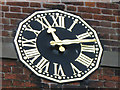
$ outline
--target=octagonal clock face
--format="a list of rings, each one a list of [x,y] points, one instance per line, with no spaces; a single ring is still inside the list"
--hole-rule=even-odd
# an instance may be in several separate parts
[[[73,81],[82,80],[85,78],[95,70],[97,69],[100,62],[100,60],[102,52],[102,48],[96,32],[93,28],[88,25],[83,19],[78,16],[62,11],[58,10],[57,10],[50,10],[46,11],[38,11],[34,13],[21,22],[19,25],[14,41],[18,55],[19,59],[33,72],[37,75],[44,78],[61,83]]]

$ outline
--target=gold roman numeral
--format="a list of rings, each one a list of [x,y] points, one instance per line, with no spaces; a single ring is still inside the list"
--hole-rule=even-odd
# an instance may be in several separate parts
[[[91,52],[95,53],[95,45],[85,45],[81,44],[81,51],[87,52]]]
[[[89,57],[81,53],[79,57],[74,61],[76,61],[86,66],[87,67],[89,67],[91,63],[91,62],[94,60]]]
[[[71,32],[72,32],[72,30],[78,21],[78,19],[75,19],[72,24],[69,28],[68,30]]]
[[[64,73],[63,69],[60,63],[59,67],[57,63],[53,63],[54,65],[54,75],[57,76],[66,76]]]
[[[36,67],[39,68],[39,71],[37,71],[41,73],[45,67],[45,71],[44,72],[48,73],[49,66],[50,62],[46,59],[43,57],[42,58],[37,64]]]
[[[77,38],[81,40],[88,37],[92,37],[91,36],[88,32],[78,35],[76,35]]]
[[[32,47],[36,47],[36,38],[32,39],[27,39],[23,37],[22,38],[22,46]]]
[[[40,55],[41,55],[37,49],[38,48],[34,48],[32,49],[24,50],[25,54],[26,55],[28,59],[32,58],[34,59],[30,60],[32,64]]]

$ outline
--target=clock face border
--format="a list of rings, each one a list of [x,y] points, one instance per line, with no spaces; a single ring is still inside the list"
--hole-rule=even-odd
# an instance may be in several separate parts
[[[47,10],[45,11],[37,11],[32,14],[25,19],[21,22],[20,23],[16,32],[16,34],[14,40],[14,44],[16,48],[17,54],[18,52],[18,56],[20,60],[21,62],[22,60],[22,64],[23,63],[33,72],[38,76],[51,80],[59,83],[64,83],[68,82],[81,80],[85,79],[85,78],[96,70],[99,66],[100,61],[102,54],[103,50],[101,44],[97,35],[96,31],[90,26],[80,17],[76,15],[66,12],[59,10]],[[85,26],[86,26],[92,31],[93,31],[94,34],[98,44],[99,48],[100,48],[97,61],[95,67],[93,68],[87,73],[83,76],[79,78],[76,78],[64,80],[59,80],[54,78],[48,77],[44,75],[40,74],[33,69],[30,65],[23,60],[20,50],[18,45],[17,38],[18,40],[18,36],[20,32],[22,25],[32,17],[39,13],[51,13],[49,12],[53,13],[51,12],[57,12],[65,14],[79,19],[81,22],[85,24]]]

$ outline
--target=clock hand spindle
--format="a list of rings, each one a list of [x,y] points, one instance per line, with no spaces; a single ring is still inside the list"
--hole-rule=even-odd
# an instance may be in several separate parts
[[[57,42],[61,41],[55,33],[56,31],[57,30],[53,28],[49,28],[47,31],[47,33],[51,33],[54,40]],[[63,52],[65,51],[65,48],[64,47],[60,45],[59,48],[60,51]]]

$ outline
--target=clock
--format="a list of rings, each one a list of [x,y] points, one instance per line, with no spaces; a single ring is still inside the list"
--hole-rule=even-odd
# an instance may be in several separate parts
[[[47,11],[38,11],[34,13],[28,17],[20,23],[14,40],[15,45],[18,55],[19,59],[33,72],[38,76],[54,81],[60,83],[70,82],[73,81],[82,80],[98,68],[103,50],[99,39],[95,30],[84,21],[81,17],[74,15],[70,13],[59,10],[49,10]]]

